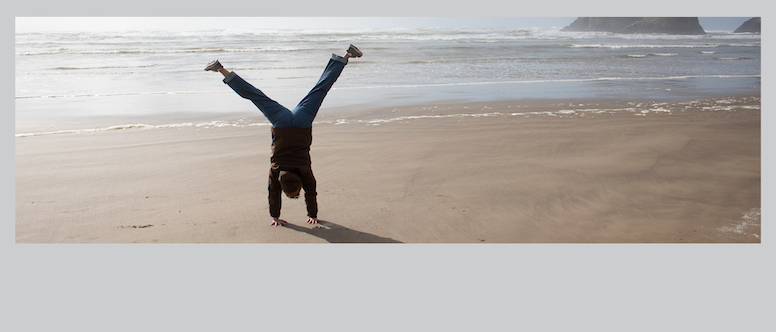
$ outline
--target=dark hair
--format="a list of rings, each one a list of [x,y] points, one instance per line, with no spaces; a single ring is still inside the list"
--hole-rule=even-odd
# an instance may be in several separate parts
[[[293,198],[297,198],[301,190],[302,184],[301,178],[296,174],[292,172],[283,170],[279,174],[279,183],[280,181],[282,191],[289,197]]]

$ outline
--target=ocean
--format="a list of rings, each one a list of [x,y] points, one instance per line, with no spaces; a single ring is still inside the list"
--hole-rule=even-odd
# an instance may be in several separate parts
[[[205,123],[219,119],[261,114],[250,102],[237,96],[222,80],[221,74],[203,71],[207,63],[216,58],[272,98],[291,109],[315,83],[332,53],[343,55],[351,42],[366,54],[361,58],[352,59],[324,102],[321,112],[345,112],[377,107],[388,107],[427,103],[477,102],[523,99],[572,100],[683,100],[721,95],[760,94],[761,76],[761,39],[759,34],[735,34],[730,31],[709,31],[703,36],[629,35],[595,32],[564,32],[555,28],[493,29],[392,29],[319,30],[238,30],[20,33],[15,34],[15,112],[17,137],[39,133],[82,132],[107,127],[141,126],[146,119],[155,118],[157,126]],[[83,128],[92,119],[103,119],[99,126]],[[158,123],[160,118],[170,123]]]

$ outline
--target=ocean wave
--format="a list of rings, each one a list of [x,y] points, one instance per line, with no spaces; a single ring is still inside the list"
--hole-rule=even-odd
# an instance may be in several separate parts
[[[149,48],[135,49],[128,48],[110,49],[78,49],[64,48],[26,51],[16,51],[15,55],[22,56],[53,55],[110,55],[133,54],[174,54],[197,53],[240,53],[263,52],[291,52],[308,50],[308,48],[292,47],[272,46],[270,47],[246,47],[242,48],[228,47],[213,47],[158,49]]]
[[[578,104],[575,108],[569,109],[563,108],[552,111],[506,112],[490,111],[494,108],[490,106],[473,107],[466,106],[462,107],[472,111],[464,113],[440,114],[424,114],[366,119],[352,119],[344,118],[329,120],[317,120],[314,124],[326,124],[341,125],[362,124],[374,126],[395,122],[431,119],[495,117],[506,116],[520,116],[524,117],[539,116],[562,117],[584,117],[588,115],[624,113],[631,113],[635,116],[649,116],[655,113],[671,114],[693,108],[703,112],[734,112],[740,109],[757,110],[761,109],[760,105],[742,104],[762,100],[758,97],[746,97],[742,99],[728,98],[705,100],[694,100],[671,104],[663,102],[628,102],[625,107],[603,108],[584,108],[588,105]],[[142,130],[196,128],[206,129],[213,128],[243,128],[256,126],[263,127],[272,126],[268,121],[256,122],[258,118],[241,118],[234,120],[216,120],[196,122],[184,122],[158,125],[140,124],[126,124],[97,128],[78,129],[15,134],[15,138],[21,138],[62,134],[91,134],[122,130]],[[432,112],[440,110],[439,106],[428,106],[420,109],[424,112]],[[473,108],[479,108],[479,113]]]
[[[38,95],[20,96],[16,96],[15,99],[45,99],[68,98],[78,98],[101,97],[133,96],[154,95],[188,95],[201,94],[224,93],[229,93],[222,91],[162,91],[160,92],[124,92],[120,93],[112,92],[101,93],[67,94]]]
[[[687,108],[695,107],[702,111],[723,111],[734,112],[739,109],[745,109],[760,110],[759,105],[726,105],[731,103],[735,104],[748,101],[748,98],[740,100],[731,99],[713,100],[695,100],[671,105],[662,102],[642,103],[628,103],[628,107],[602,108],[584,108],[583,104],[576,105],[579,108],[548,111],[513,112],[480,112],[444,114],[427,114],[368,119],[349,119],[345,118],[316,122],[337,125],[343,125],[362,124],[374,126],[395,122],[430,119],[496,117],[507,117],[511,116],[524,117],[538,116],[547,117],[585,117],[589,115],[625,113],[630,113],[636,116],[644,117],[659,114],[671,115],[675,112],[684,112]],[[423,107],[423,111],[436,111],[439,106]],[[482,106],[482,111],[491,110],[490,106]],[[712,106],[706,106],[709,102]]]
[[[337,90],[337,89],[346,90],[373,89],[402,88],[444,87],[447,86],[465,86],[484,85],[507,84],[531,84],[575,82],[612,81],[616,81],[625,80],[629,81],[648,80],[671,80],[701,78],[744,78],[761,77],[761,75],[686,75],[682,76],[645,77],[606,77],[590,78],[568,79],[546,79],[532,80],[500,81],[468,82],[429,84],[384,85],[349,87],[336,87],[332,89]]]
[[[61,70],[65,71],[76,70],[94,70],[117,69],[125,69],[146,68],[155,67],[158,65],[139,65],[137,66],[111,66],[89,67],[56,67],[51,70]]]
[[[154,126],[142,124],[126,124],[124,125],[119,125],[100,128],[80,129],[64,130],[44,132],[28,133],[23,133],[17,134],[14,136],[18,138],[27,137],[40,136],[62,134],[85,134],[109,131],[121,130],[126,129],[141,129],[162,128],[159,126]],[[170,125],[166,128],[180,127],[184,127],[188,124],[179,124],[177,125]],[[188,126],[192,125],[189,122]]]
[[[478,117],[487,117],[504,115],[504,113],[498,112],[490,112],[488,113],[464,113],[456,114],[434,115],[425,115],[403,116],[393,118],[381,119],[358,120],[356,119],[351,120],[347,119],[341,119],[326,121],[322,121],[319,123],[328,123],[336,125],[339,125],[355,123],[361,123],[373,125],[378,125],[384,123],[389,123],[399,121],[427,119],[455,118]]]
[[[702,44],[570,44],[565,47],[572,48],[612,49],[623,49],[652,48],[709,48],[732,47],[759,47],[760,43],[726,43],[722,44],[718,43],[704,43]]]
[[[712,59],[717,60],[754,60],[756,59],[744,57],[717,57]]]
[[[685,75],[683,76],[641,77],[608,77],[565,79],[510,80],[502,81],[461,82],[449,83],[411,84],[376,85],[366,86],[335,87],[331,90],[360,90],[383,89],[414,88],[447,87],[460,86],[473,86],[507,84],[532,84],[555,83],[590,82],[601,81],[628,81],[651,80],[680,80],[698,78],[748,78],[761,77],[761,75]],[[188,95],[211,94],[228,94],[232,92],[228,91],[218,91],[205,90],[201,91],[170,91],[148,92],[125,92],[117,93],[113,92],[101,93],[79,94],[42,95],[15,96],[16,100],[29,99],[79,98],[153,95]],[[293,91],[296,89],[279,89],[273,91]]]
[[[649,56],[664,57],[677,56],[680,54],[676,53],[651,53],[649,54],[630,54],[622,55],[619,57],[632,58],[645,58]]]
[[[119,34],[102,32],[65,32],[41,34],[37,33],[16,33],[16,47],[37,47],[42,44],[51,43],[55,45],[71,45],[73,41],[83,45],[94,45],[101,47],[108,45],[133,45],[203,44],[222,43],[231,44],[254,43],[262,45],[295,43],[299,42],[322,43],[359,40],[367,42],[376,41],[436,41],[485,42],[512,41],[529,39],[538,40],[579,40],[612,39],[632,44],[641,40],[654,41],[687,41],[695,43],[728,40],[740,41],[740,46],[759,46],[760,35],[721,33],[717,32],[699,36],[650,34],[614,34],[606,32],[569,32],[554,28],[374,28],[352,29],[238,29],[166,31],[130,31]],[[201,47],[193,50],[175,49],[162,50],[146,49],[140,52],[209,52],[220,48]],[[56,54],[68,50],[72,52],[81,52],[64,47],[62,49],[17,52],[17,55]],[[138,51],[130,49],[108,49],[109,54]],[[262,48],[246,48],[235,51],[262,51]],[[735,43],[725,43],[729,46],[739,46]],[[225,52],[234,51],[224,47]]]
[[[250,122],[243,118],[238,120],[230,121],[214,120],[195,123],[191,122],[187,122],[167,124],[158,125],[138,124],[125,124],[99,128],[75,129],[44,132],[24,133],[19,133],[14,136],[18,138],[64,134],[92,134],[96,133],[131,129],[146,130],[157,129],[194,128],[215,128],[234,127],[271,126],[270,122]]]

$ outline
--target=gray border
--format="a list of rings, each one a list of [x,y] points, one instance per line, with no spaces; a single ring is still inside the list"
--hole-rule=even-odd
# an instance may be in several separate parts
[[[3,299],[7,320],[17,330],[59,329],[73,327],[83,330],[230,330],[252,327],[264,328],[344,330],[511,330],[526,326],[534,330],[667,331],[766,331],[776,327],[768,314],[773,311],[773,245],[768,228],[773,151],[771,140],[770,62],[763,62],[763,164],[763,208],[762,245],[689,245],[14,245],[13,112],[3,112],[3,203],[2,215]],[[16,3],[5,22],[7,46],[13,42],[13,16],[211,16],[215,10],[221,16],[235,15],[268,16],[472,16],[476,15],[547,16],[612,16],[667,16],[662,10],[667,7],[674,16],[754,16],[767,14],[762,1],[739,1],[726,7],[703,8],[666,1],[628,4],[628,13],[600,13],[600,8],[621,8],[621,2],[582,2],[531,4],[529,13],[522,2],[480,1],[465,6],[409,1],[375,3],[348,1],[333,9],[332,2],[287,2],[268,6],[259,2],[161,3],[157,1],[110,3],[95,1],[47,2]],[[770,16],[766,17],[762,59],[772,59]],[[5,99],[12,105],[13,95]],[[6,87],[14,84],[9,77]]]

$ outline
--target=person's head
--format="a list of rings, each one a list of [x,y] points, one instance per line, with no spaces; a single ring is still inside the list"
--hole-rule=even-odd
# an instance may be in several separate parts
[[[280,171],[279,178],[279,183],[280,181],[282,191],[290,198],[294,198],[295,199],[299,197],[300,192],[302,188],[302,182],[299,176],[298,176],[292,172],[284,171]]]

